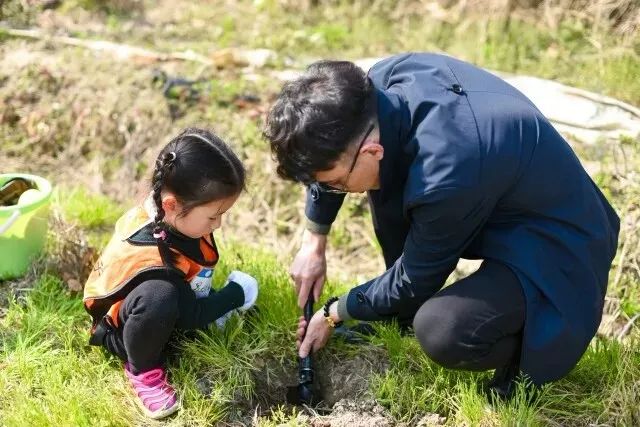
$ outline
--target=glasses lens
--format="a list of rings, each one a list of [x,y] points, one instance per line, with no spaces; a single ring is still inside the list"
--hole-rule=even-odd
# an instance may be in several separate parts
[[[336,188],[324,183],[318,183],[318,188],[319,186],[320,191],[328,193],[345,193],[345,191],[341,189]]]

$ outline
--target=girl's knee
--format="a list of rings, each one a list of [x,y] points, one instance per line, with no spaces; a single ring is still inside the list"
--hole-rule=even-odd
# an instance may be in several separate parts
[[[159,281],[148,281],[144,282],[134,289],[127,298],[126,304],[128,315],[141,315],[149,318],[174,319],[178,316],[179,298],[179,292],[174,284],[169,282],[157,280]]]

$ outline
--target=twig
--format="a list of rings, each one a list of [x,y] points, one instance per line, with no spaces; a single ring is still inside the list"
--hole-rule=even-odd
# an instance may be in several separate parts
[[[620,108],[625,111],[639,118],[640,118],[640,109],[628,104],[606,96],[598,95],[588,91],[577,88],[566,86],[568,87],[563,87],[563,91],[568,94],[573,95],[579,96],[587,99],[593,101],[606,105],[614,106]]]
[[[207,65],[213,65],[213,61],[210,58],[189,50],[188,51],[169,53],[161,53],[131,45],[121,44],[103,40],[88,40],[65,36],[55,36],[49,35],[37,29],[30,29],[24,30],[2,27],[0,32],[13,37],[19,37],[50,41],[61,44],[81,47],[96,51],[102,51],[111,53],[121,60],[136,59],[148,62],[164,62],[172,60],[178,60],[198,62]]]
[[[618,335],[617,340],[621,342],[625,335],[627,335],[632,327],[635,321],[639,318],[640,318],[640,313],[638,313],[631,318],[622,329]]]

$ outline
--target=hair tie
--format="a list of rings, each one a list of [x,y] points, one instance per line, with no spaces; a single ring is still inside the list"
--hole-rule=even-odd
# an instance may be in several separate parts
[[[165,230],[161,230],[153,233],[153,237],[157,239],[159,239],[163,241],[166,240],[167,234]]]

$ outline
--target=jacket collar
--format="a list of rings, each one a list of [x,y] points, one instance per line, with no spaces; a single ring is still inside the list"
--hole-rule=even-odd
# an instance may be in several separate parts
[[[388,199],[393,193],[404,190],[403,186],[398,189],[399,180],[404,182],[408,169],[408,161],[411,153],[406,153],[404,149],[411,127],[411,119],[409,111],[400,96],[394,92],[381,90],[376,88],[378,122],[380,135],[380,143],[384,149],[384,155],[380,162],[380,189],[371,191],[373,197],[382,202]]]

